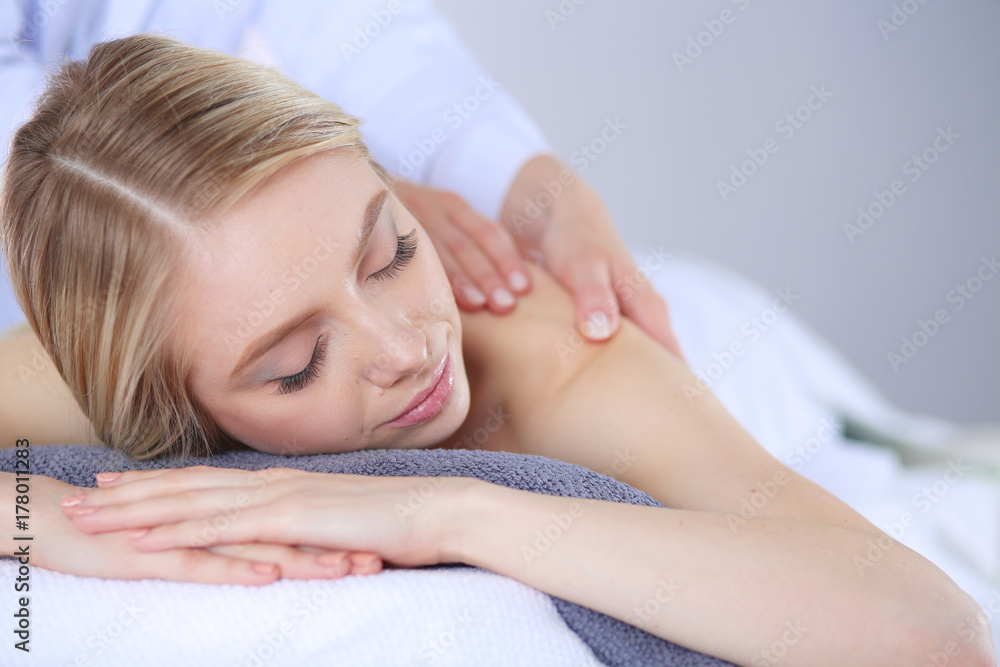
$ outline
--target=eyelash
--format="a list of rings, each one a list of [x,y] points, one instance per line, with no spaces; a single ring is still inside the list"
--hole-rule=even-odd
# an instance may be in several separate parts
[[[397,247],[396,254],[391,263],[385,268],[371,275],[370,277],[380,281],[394,278],[410,262],[415,254],[417,244],[416,227],[404,236],[397,236]]]
[[[299,391],[313,382],[319,375],[319,368],[323,365],[327,349],[325,338],[319,337],[313,355],[306,368],[292,376],[287,376],[279,379],[278,394],[287,394]],[[392,279],[409,264],[415,254],[417,244],[416,227],[409,234],[397,237],[397,248],[396,255],[388,266],[372,275],[371,277],[380,281]]]

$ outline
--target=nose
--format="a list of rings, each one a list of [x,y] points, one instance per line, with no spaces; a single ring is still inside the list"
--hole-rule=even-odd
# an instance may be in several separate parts
[[[403,378],[419,374],[428,364],[428,348],[426,335],[410,321],[402,318],[379,318],[381,320],[372,322],[367,332],[373,350],[368,356],[369,362],[365,368],[365,375],[369,381],[381,388],[388,388]]]

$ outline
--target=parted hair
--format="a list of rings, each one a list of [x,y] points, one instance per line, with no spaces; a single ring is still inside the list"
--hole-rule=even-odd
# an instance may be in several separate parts
[[[191,228],[210,226],[212,214],[223,211],[291,162],[326,150],[351,151],[385,176],[362,142],[359,120],[268,66],[153,34],[141,34],[94,45],[85,60],[68,60],[51,74],[30,118],[14,133],[0,188],[0,238],[14,292],[29,323],[102,442],[134,458],[203,455],[244,446],[223,432],[186,388],[192,362],[190,351],[173,349],[172,282]]]

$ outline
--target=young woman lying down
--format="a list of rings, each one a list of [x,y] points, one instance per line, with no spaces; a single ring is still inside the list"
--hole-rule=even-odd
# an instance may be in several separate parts
[[[897,542],[860,575],[853,559],[887,536],[840,500],[774,459],[709,394],[689,402],[682,387],[698,383],[691,370],[627,319],[615,337],[601,344],[572,340],[573,304],[566,292],[541,268],[529,267],[533,290],[506,316],[458,311],[441,262],[421,225],[400,202],[361,141],[358,121],[269,68],[160,37],[141,35],[97,45],[86,62],[68,63],[51,81],[33,116],[15,135],[3,188],[3,243],[15,290],[33,331],[79,409],[75,428],[91,428],[99,442],[138,457],[210,453],[241,446],[278,454],[336,453],[361,449],[428,448],[461,441],[492,419],[499,422],[484,448],[550,457],[606,472],[625,448],[630,459],[616,477],[662,501],[666,509],[582,499],[574,523],[541,558],[525,560],[520,547],[568,506],[568,500],[461,477],[444,477],[422,510],[403,523],[394,510],[422,478],[318,474],[291,469],[268,470],[266,489],[218,537],[190,550],[191,540],[260,473],[210,467],[124,472],[86,490],[42,477],[32,478],[34,526],[48,537],[36,546],[35,564],[67,573],[120,578],[150,577],[262,585],[282,576],[330,576],[325,560],[363,571],[458,562],[479,566],[622,620],[666,577],[682,590],[643,630],[741,665],[798,619],[809,629],[787,652],[797,664],[918,664],[950,641],[954,627],[980,610],[938,567]],[[19,389],[5,387],[6,433],[54,427],[58,408],[18,404]],[[954,664],[992,665],[989,634],[981,632],[982,644],[963,651]],[[5,346],[6,364],[31,351],[21,340]],[[13,474],[3,474],[6,507],[13,504]],[[746,501],[760,508],[752,517],[740,513]]]

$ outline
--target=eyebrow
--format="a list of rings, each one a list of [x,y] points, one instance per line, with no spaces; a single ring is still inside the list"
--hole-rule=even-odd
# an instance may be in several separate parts
[[[248,346],[231,373],[229,380],[233,381],[251,364],[283,340],[306,321],[315,315],[317,311],[307,311],[296,316],[257,339]],[[382,189],[373,195],[367,204],[361,228],[355,240],[350,261],[350,266],[356,266],[368,245],[379,218],[388,194],[388,189]]]

